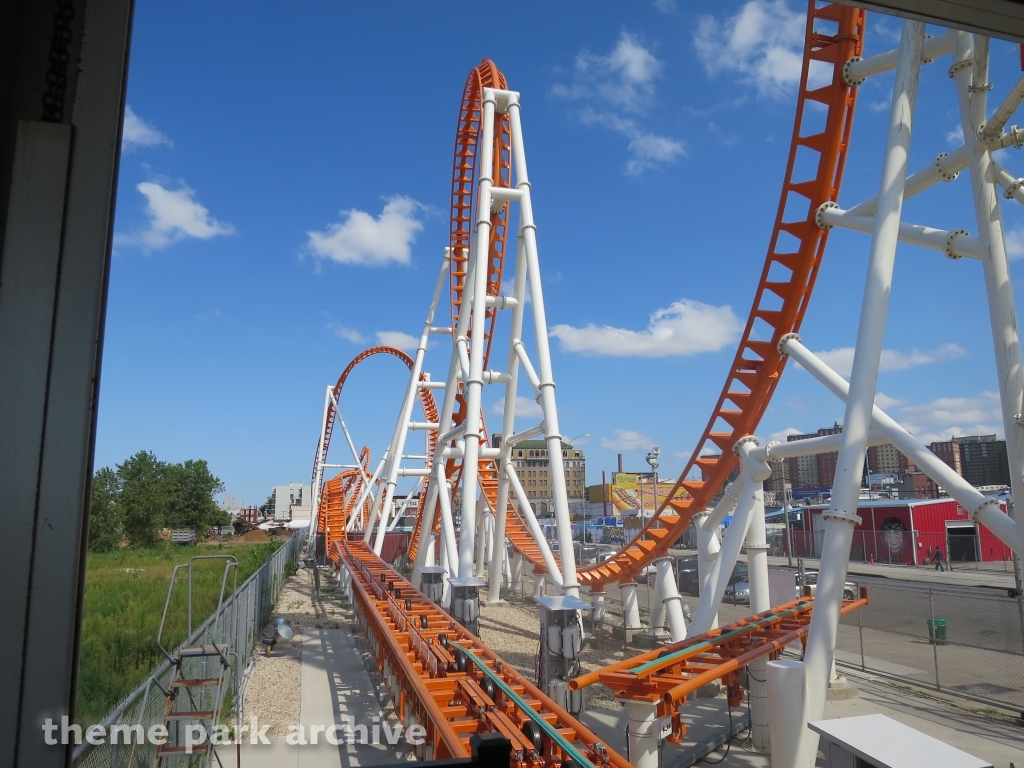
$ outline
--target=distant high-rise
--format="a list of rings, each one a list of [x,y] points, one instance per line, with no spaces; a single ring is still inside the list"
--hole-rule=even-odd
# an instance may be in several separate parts
[[[809,456],[786,459],[791,484],[795,488],[803,488],[812,487],[829,488],[833,485],[836,471],[837,451]],[[836,422],[832,428],[821,428],[815,433],[789,435],[786,440],[790,442],[806,439],[842,433],[842,426]]]
[[[996,440],[996,435],[956,437],[952,439],[959,447],[963,477],[973,486],[1003,485],[1010,485],[1010,477],[1005,440]]]

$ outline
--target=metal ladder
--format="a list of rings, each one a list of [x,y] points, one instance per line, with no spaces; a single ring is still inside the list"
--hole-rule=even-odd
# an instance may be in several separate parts
[[[237,590],[237,559],[227,555],[194,556],[185,564],[175,566],[172,573],[157,640],[158,646],[172,666],[172,677],[166,688],[153,679],[167,698],[163,724],[166,729],[167,742],[156,747],[154,764],[157,768],[186,765],[197,768],[209,766],[215,754],[211,739],[219,718],[231,672],[230,655],[236,655],[226,631],[222,640],[222,611],[229,572],[234,571],[234,584],[232,594]],[[192,616],[192,567],[197,560],[223,559],[225,563],[217,608],[212,624],[201,633],[193,633]],[[181,570],[186,571],[188,587],[187,598],[188,632],[185,644],[169,652],[162,644],[162,637],[177,577]],[[189,744],[190,737],[199,737],[198,741]],[[201,726],[203,731],[197,731],[196,726]]]

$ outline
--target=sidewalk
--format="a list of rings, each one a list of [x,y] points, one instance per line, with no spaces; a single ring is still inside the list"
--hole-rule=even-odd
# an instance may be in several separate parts
[[[875,564],[851,562],[848,567],[848,573],[850,577],[857,575],[904,581],[910,581],[933,585],[988,588],[1004,590],[1014,587],[1014,576],[1011,569],[1005,572],[1001,570],[974,570],[973,565],[961,564],[956,570],[943,572],[934,570],[934,566],[910,566]],[[793,559],[794,566],[789,566],[786,557],[768,556],[769,565],[782,568],[795,567],[796,558]],[[816,570],[820,567],[820,561],[816,559],[804,558],[805,569]]]

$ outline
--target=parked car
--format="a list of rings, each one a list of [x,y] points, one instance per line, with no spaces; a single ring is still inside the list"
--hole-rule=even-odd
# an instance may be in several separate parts
[[[843,600],[853,600],[857,598],[859,591],[858,584],[848,581],[844,583]],[[818,580],[818,571],[804,571],[804,583],[811,588],[811,596],[813,597],[815,593]],[[795,590],[797,598],[803,595],[800,582],[800,572],[795,573]]]

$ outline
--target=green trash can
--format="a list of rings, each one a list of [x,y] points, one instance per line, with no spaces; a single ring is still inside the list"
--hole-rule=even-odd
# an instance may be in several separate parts
[[[947,644],[947,623],[946,619],[940,618],[927,618],[929,642],[935,645],[943,645]]]

